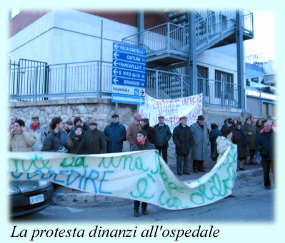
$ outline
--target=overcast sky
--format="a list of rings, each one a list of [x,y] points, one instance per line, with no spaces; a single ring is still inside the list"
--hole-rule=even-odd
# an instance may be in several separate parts
[[[271,11],[263,11],[257,10],[259,11],[253,11],[254,17],[254,39],[245,41],[244,43],[245,49],[245,56],[251,55],[254,54],[262,54],[265,60],[271,59],[274,60],[275,38],[275,13]]]

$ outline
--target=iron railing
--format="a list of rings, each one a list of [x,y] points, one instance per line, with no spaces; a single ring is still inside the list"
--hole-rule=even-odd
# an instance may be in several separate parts
[[[151,55],[156,55],[162,52],[169,51],[176,51],[178,54],[185,55],[185,51],[187,51],[189,47],[188,45],[185,31],[183,27],[169,22],[150,28],[140,33],[142,39],[141,43],[141,47],[146,48],[146,53],[148,57]],[[123,38],[121,42],[132,45],[138,45],[138,38],[139,34],[133,34],[133,35]]]
[[[133,34],[122,39],[122,42],[133,45],[138,45],[138,37],[141,36],[141,46],[146,48],[147,52],[147,57],[160,54],[171,53],[186,57],[189,55],[189,23],[182,26],[168,22],[163,24],[147,29],[140,33]],[[235,31],[236,25],[235,12],[231,11],[220,11],[218,12],[212,12],[205,17],[196,18],[196,45],[198,54],[219,42]],[[243,12],[244,34],[251,35],[253,36],[253,14],[249,12]]]
[[[52,100],[64,100],[72,98],[86,98],[103,97],[110,98],[112,93],[112,63],[96,61],[45,65],[39,62],[39,66],[34,65],[26,66],[21,65],[21,63],[10,62],[9,69],[9,86],[10,102],[34,102]],[[192,83],[189,75],[148,68],[146,70],[146,93],[158,99],[185,97],[193,94],[192,89]],[[204,93],[204,105],[214,105],[232,107],[239,107],[239,102],[238,91],[240,87],[233,83],[224,82],[216,80],[211,80],[200,77],[198,79],[198,93]]]

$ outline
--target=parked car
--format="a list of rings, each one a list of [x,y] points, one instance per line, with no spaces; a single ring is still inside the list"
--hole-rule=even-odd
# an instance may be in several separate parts
[[[43,209],[50,205],[52,198],[54,189],[52,183],[45,179],[30,181],[18,181],[14,180],[10,182],[9,192],[10,202],[10,215],[12,218],[28,214],[34,213]]]

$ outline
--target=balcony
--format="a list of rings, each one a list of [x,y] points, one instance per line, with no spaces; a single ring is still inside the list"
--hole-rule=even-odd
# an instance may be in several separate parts
[[[182,26],[168,22],[163,24],[146,30],[140,33],[141,38],[141,46],[146,48],[147,52],[147,63],[148,67],[166,66],[173,63],[186,62],[189,54],[189,25],[187,24]],[[212,12],[205,17],[196,17],[196,51],[197,55],[210,48],[218,47],[236,42],[236,25],[235,12],[227,12],[223,11],[218,13]],[[244,11],[242,16],[243,28],[243,36],[244,40],[253,38],[253,14],[249,12]],[[139,33],[123,38],[122,42],[133,45],[138,45],[138,41]]]

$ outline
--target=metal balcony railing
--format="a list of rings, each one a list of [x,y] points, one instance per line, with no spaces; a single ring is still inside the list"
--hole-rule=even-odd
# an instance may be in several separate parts
[[[74,98],[78,99],[100,97],[110,98],[112,93],[112,62],[89,61],[89,62],[68,63],[43,66],[29,66],[23,67],[15,63],[10,62],[9,69],[9,88],[10,102],[29,102],[65,100]],[[190,76],[173,72],[147,68],[146,73],[146,93],[158,99],[185,97],[192,95],[192,84],[190,81]],[[240,87],[233,83],[229,83],[216,80],[211,80],[198,77],[198,93],[204,93],[204,104],[239,108],[239,97],[238,95]]]
[[[153,55],[157,55],[167,53],[171,53],[187,57],[189,53],[189,25],[187,24],[181,26],[168,22],[163,24],[147,29],[145,31],[123,38],[122,42],[133,45],[138,45],[138,37],[141,36],[141,46],[146,48],[147,52],[147,57],[151,57]],[[196,20],[196,40],[197,54],[198,54],[216,44],[234,32],[236,28],[235,12],[231,11],[221,11],[217,12],[212,12],[205,17],[201,16],[197,13]],[[253,14],[249,12],[243,11],[243,26],[244,34],[253,37]]]
[[[185,51],[187,51],[189,47],[187,41],[186,34],[184,28],[178,25],[172,23],[168,22],[154,27],[146,30],[141,33],[142,43],[141,47],[146,48],[147,53],[147,57],[158,54],[162,52],[166,52],[175,51],[180,54],[185,55]],[[122,39],[122,42],[132,45],[138,45],[138,33],[133,35],[129,36]]]

